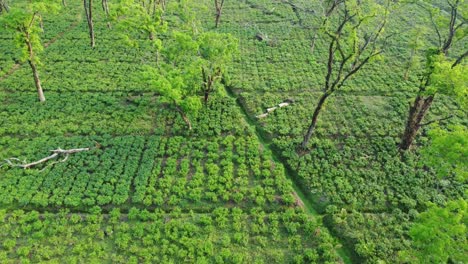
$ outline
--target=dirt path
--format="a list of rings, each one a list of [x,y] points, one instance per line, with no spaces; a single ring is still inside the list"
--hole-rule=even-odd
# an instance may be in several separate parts
[[[322,220],[324,216],[323,210],[319,205],[319,197],[312,197],[312,195],[307,195],[307,190],[301,186],[297,176],[297,173],[284,161],[279,152],[266,136],[264,136],[256,121],[248,114],[245,107],[240,101],[238,97],[228,85],[224,85],[226,92],[230,97],[235,99],[237,104],[240,109],[245,121],[251,126],[253,127],[259,141],[265,149],[269,150],[275,162],[280,163],[284,166],[286,177],[291,181],[293,189],[292,193],[296,201],[296,205],[303,209],[307,214],[316,218],[320,221]],[[354,254],[352,250],[338,237],[334,238],[342,245],[337,251],[344,263],[348,264],[353,263],[352,258]],[[323,228],[327,228],[324,224]]]

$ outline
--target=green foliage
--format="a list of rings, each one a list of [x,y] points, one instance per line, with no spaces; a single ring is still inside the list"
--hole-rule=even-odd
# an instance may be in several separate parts
[[[154,90],[161,94],[165,101],[174,106],[185,115],[189,115],[191,119],[196,115],[201,108],[200,91],[211,92],[212,86],[215,79],[224,69],[226,65],[232,58],[233,53],[237,47],[233,37],[227,34],[221,34],[212,32],[202,33],[201,34],[188,31],[171,30],[164,42],[162,51],[163,61],[158,61],[158,67],[152,67],[148,66],[143,74],[145,79]]]
[[[22,49],[22,55],[21,60],[24,61],[31,58],[36,63],[40,62],[38,56],[31,56],[27,46],[25,42],[30,42],[35,53],[40,53],[43,49],[40,38],[40,34],[42,30],[40,27],[40,21],[42,20],[42,16],[48,14],[57,12],[60,8],[60,6],[57,1],[51,0],[42,1],[42,0],[29,1],[26,7],[22,6],[18,7],[16,6],[12,6],[10,11],[0,17],[0,26],[4,27],[14,32],[17,46]]]
[[[463,181],[468,179],[468,129],[460,124],[451,128],[451,131],[447,131],[440,128],[437,128],[430,131],[429,136],[431,140],[430,144],[422,150],[422,158],[424,163],[432,167],[437,171],[437,175],[442,178],[446,178],[453,174],[458,180]]]
[[[413,241],[414,250],[402,252],[402,258],[413,263],[446,263],[450,259],[456,263],[460,261],[463,262],[466,257],[468,250],[466,239],[466,225],[468,222],[467,214],[468,210],[467,202],[463,200],[449,202],[445,207],[441,207],[431,204],[426,212],[421,213],[409,233]]]
[[[146,20],[140,26],[136,18],[119,16],[112,30],[106,29],[102,12],[95,12],[96,30],[102,42],[92,52],[80,43],[88,37],[82,23],[75,26],[76,14],[82,13],[82,1],[71,1],[57,16],[44,16],[45,32],[37,31],[43,41],[58,38],[43,51],[41,58],[46,66],[44,82],[50,95],[46,104],[39,106],[29,96],[30,72],[24,65],[7,77],[3,75],[20,59],[10,42],[15,31],[0,29],[0,159],[15,157],[31,161],[46,157],[53,148],[96,147],[92,151],[71,156],[66,162],[28,170],[0,167],[0,262],[108,263],[227,263],[239,261],[245,263],[293,262],[304,263],[338,263],[339,242],[327,232],[322,221],[332,228],[342,244],[356,253],[358,263],[400,262],[396,252],[423,250],[411,244],[409,229],[428,200],[442,205],[467,193],[463,182],[437,178],[434,171],[465,171],[463,163],[450,164],[449,160],[463,157],[464,128],[448,130],[446,124],[464,124],[465,117],[450,96],[456,87],[462,93],[463,68],[446,80],[442,75],[455,55],[460,54],[462,42],[454,46],[447,60],[442,60],[433,84],[439,93],[427,120],[434,120],[453,112],[454,118],[441,123],[441,131],[429,133],[431,142],[424,137],[418,142],[432,156],[427,160],[432,170],[421,168],[417,162],[426,157],[413,153],[401,157],[395,149],[406,112],[408,99],[414,95],[422,68],[414,67],[407,81],[400,81],[412,48],[402,44],[411,42],[415,30],[432,25],[423,8],[417,5],[401,9],[390,17],[387,29],[400,28],[399,33],[389,39],[385,57],[372,63],[348,83],[327,105],[311,152],[300,156],[295,153],[294,146],[301,138],[312,107],[321,91],[327,48],[323,38],[317,38],[316,53],[310,54],[311,29],[319,25],[316,10],[322,10],[319,1],[295,0],[295,8],[285,2],[264,0],[226,1],[223,17],[224,25],[216,34],[204,28],[212,25],[212,1],[169,1],[163,16],[165,24],[160,27],[156,20]],[[201,68],[220,58],[211,54],[224,54],[225,35],[241,51],[225,61],[223,68],[229,71],[231,88],[252,117],[290,98],[295,102],[258,121],[259,130],[279,153],[306,193],[316,204],[323,217],[312,217],[299,209],[283,164],[273,159],[266,146],[261,145],[252,126],[247,125],[235,100],[217,95],[203,108],[200,103],[203,81]],[[165,110],[175,106],[173,98],[182,105],[191,98],[185,107],[195,128],[189,133],[177,112]],[[436,36],[422,33],[418,39],[425,47],[436,45]],[[131,29],[127,35],[136,46],[128,47],[116,34],[125,27]],[[148,41],[147,22],[154,24],[155,43]],[[254,39],[259,31],[268,36],[269,42]],[[120,13],[141,12],[140,7]],[[458,228],[461,222],[446,220]],[[26,0],[13,1],[26,6]],[[135,0],[119,3],[133,5]],[[329,211],[320,211],[330,204]]]
[[[199,53],[201,57],[206,63],[205,67],[212,69],[218,67],[225,68],[228,63],[232,60],[233,55],[237,53],[238,46],[236,38],[229,34],[222,34],[214,32],[206,32],[201,34],[198,38],[199,48]]]
[[[160,93],[167,103],[175,105],[175,107],[180,107],[184,113],[195,117],[202,105],[199,95],[201,78],[199,72],[200,62],[195,56],[198,45],[193,40],[191,36],[180,32],[174,32],[171,39],[167,44],[168,48],[163,50],[163,54],[167,54],[168,62],[162,62],[158,68],[152,67],[148,67],[144,73],[144,77],[155,90]]]
[[[428,60],[429,66],[432,72],[431,77],[430,84],[424,92],[426,94],[433,94],[440,93],[452,96],[466,109],[468,106],[468,67],[465,63],[452,68],[454,61],[448,59],[442,53],[437,55],[432,55]]]
[[[120,0],[110,4],[110,17],[111,21],[116,22],[118,28],[123,36],[134,46],[138,43],[132,39],[132,32],[144,32],[147,38],[152,41],[157,50],[162,49],[160,35],[167,31],[167,23],[163,20],[164,8],[160,1],[152,1]]]

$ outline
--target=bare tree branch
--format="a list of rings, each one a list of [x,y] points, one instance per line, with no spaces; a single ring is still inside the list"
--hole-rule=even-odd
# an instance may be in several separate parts
[[[433,120],[426,123],[421,124],[420,127],[426,126],[431,124],[434,123],[450,119],[454,117],[454,115],[452,115],[442,118]]]
[[[468,56],[468,50],[466,50],[463,54],[459,56],[455,62],[453,63],[451,67],[452,69],[462,62],[464,58]]]
[[[439,29],[434,19],[432,12],[429,11],[431,22],[432,23],[438,37],[439,48],[441,45],[442,47],[442,37]]]
[[[51,166],[57,163],[65,162],[68,158],[70,154],[72,154],[85,151],[89,151],[91,149],[89,148],[81,148],[64,150],[60,148],[53,150],[50,151],[54,154],[51,155],[34,162],[28,163],[27,164],[26,160],[22,161],[17,158],[11,158],[3,160],[6,162],[1,166],[7,165],[11,167],[17,167],[25,169],[28,169],[32,167],[36,166],[40,164],[56,158],[61,155],[62,155],[66,156],[61,161],[57,161],[49,165]]]

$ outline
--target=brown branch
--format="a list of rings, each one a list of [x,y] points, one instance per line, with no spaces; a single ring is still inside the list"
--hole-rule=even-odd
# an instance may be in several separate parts
[[[72,149],[64,150],[60,148],[51,151],[53,154],[44,158],[34,162],[28,163],[25,160],[21,162],[18,158],[13,158],[5,159],[5,164],[1,166],[7,165],[11,167],[17,167],[21,168],[26,169],[36,166],[40,164],[56,158],[61,155],[65,155],[64,159],[63,160],[52,163],[51,165],[58,163],[65,162],[68,158],[70,154],[76,153],[84,151],[88,151],[91,149],[89,148],[84,148]],[[22,163],[15,163],[12,161],[18,161]]]
[[[458,5],[458,0],[456,4],[457,5],[452,5],[448,0],[448,2],[451,7],[451,15],[449,27],[449,34],[447,39],[445,42],[443,47],[442,48],[442,52],[445,54],[447,54],[448,50],[451,46],[453,41],[453,37],[455,36],[456,30],[455,25],[457,17],[457,15],[458,9],[457,11]]]
[[[453,63],[451,67],[452,69],[462,62],[463,59],[468,56],[468,50],[466,51],[462,54],[462,55],[458,57],[456,61]]]
[[[365,58],[362,62],[358,64],[347,74],[345,76],[338,86],[339,87],[343,86],[343,85],[346,81],[348,79],[353,75],[361,68],[370,61],[370,59],[382,53],[381,52],[381,51],[374,53]]]
[[[180,107],[176,105],[175,107],[177,112],[179,112],[180,115],[184,121],[187,125],[189,130],[192,130],[192,125],[190,120],[184,112]]]
[[[434,20],[433,13],[432,15],[431,11],[428,11],[430,16],[431,22],[435,30],[438,37],[438,40],[439,46],[442,46],[442,37],[439,29],[435,21]]]
[[[420,127],[426,126],[431,124],[434,123],[450,119],[454,117],[454,115],[451,115],[446,117],[438,119],[437,119],[421,124]]]

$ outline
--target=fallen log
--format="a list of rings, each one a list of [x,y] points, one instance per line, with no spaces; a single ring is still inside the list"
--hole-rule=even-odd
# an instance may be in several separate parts
[[[257,119],[265,118],[266,117],[271,113],[277,109],[280,108],[286,107],[294,103],[294,100],[292,99],[288,99],[284,101],[286,102],[281,103],[277,106],[272,107],[267,109],[266,113],[261,114],[256,116]]]
[[[13,158],[5,159],[5,163],[1,166],[0,167],[7,165],[11,167],[17,167],[21,168],[26,169],[36,166],[40,164],[56,158],[59,156],[65,156],[62,160],[54,162],[55,163],[49,164],[51,165],[64,162],[68,159],[70,154],[86,151],[90,151],[90,148],[81,148],[64,150],[60,148],[53,150],[49,150],[54,154],[51,154],[51,155],[36,161],[29,163],[28,164],[25,160],[21,162],[22,161],[17,158]],[[17,163],[20,162],[22,163]]]

